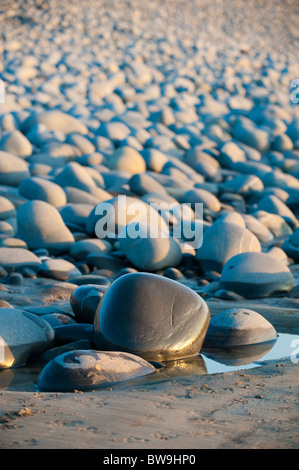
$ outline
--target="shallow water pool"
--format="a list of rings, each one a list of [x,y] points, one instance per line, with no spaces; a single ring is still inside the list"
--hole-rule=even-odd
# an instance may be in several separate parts
[[[241,348],[222,349],[202,349],[199,355],[184,359],[169,362],[160,365],[156,372],[143,378],[136,379],[136,382],[145,384],[171,378],[194,375],[206,375],[231,372],[239,370],[243,370],[259,367],[268,363],[278,362],[284,360],[297,362],[299,359],[299,335],[280,333],[275,341],[265,343],[251,346],[245,346]],[[34,364],[26,366],[7,369],[0,371],[0,390],[14,391],[33,392],[37,391],[35,384],[42,367],[43,366]],[[134,382],[130,380],[130,385]]]

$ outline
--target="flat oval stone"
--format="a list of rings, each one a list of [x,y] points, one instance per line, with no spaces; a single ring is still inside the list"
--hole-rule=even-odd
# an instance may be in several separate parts
[[[177,266],[181,262],[182,256],[182,252],[180,246],[175,239],[170,236],[163,236],[161,232],[156,235],[151,236],[151,228],[145,224],[140,223],[138,233],[142,234],[136,238],[131,238],[129,234],[131,227],[133,232],[136,224],[130,224],[121,231],[119,236],[120,248],[124,254],[134,266],[143,270],[152,272],[172,266]]]
[[[18,248],[0,247],[0,265],[6,269],[8,268],[14,270],[18,270],[24,268],[29,268],[34,270],[35,272],[39,272],[41,268],[41,262],[39,258],[35,254],[28,250],[23,248]]]
[[[204,343],[204,347],[217,348],[227,348],[247,345],[258,344],[263,342],[274,341],[277,337],[277,333],[273,325],[269,322],[260,314],[250,309],[232,308],[219,313],[212,318],[211,318],[207,334]]]
[[[208,327],[210,315],[208,307],[202,298],[191,289],[175,281],[154,274],[144,273],[131,273],[118,278],[109,288],[103,298],[97,310],[94,325],[94,342],[97,347],[112,350],[120,350],[136,354],[148,360],[171,360],[191,356],[199,353]]]
[[[66,195],[64,191],[60,186],[53,182],[40,177],[32,177],[26,179],[22,181],[18,188],[20,195],[30,200],[41,200],[46,202],[56,207],[66,204],[67,200]]]
[[[32,146],[30,141],[18,130],[14,130],[4,135],[0,142],[0,149],[23,158],[29,157],[32,153]]]
[[[37,380],[37,387],[39,391],[51,391],[72,392],[76,390],[84,391],[108,387],[124,381],[130,380],[153,373],[156,369],[149,363],[141,358],[128,353],[120,352],[109,352],[90,350],[78,350],[65,353],[56,357],[47,364],[40,374]]]
[[[54,342],[54,332],[52,327],[45,321],[33,314],[18,309],[10,308],[1,308],[0,311],[0,369],[12,367],[26,364],[32,358],[36,356],[52,346]]]
[[[78,268],[72,263],[66,260],[62,259],[48,259],[43,261],[40,267],[41,274],[47,277],[54,279],[65,281],[69,280],[81,274]]]
[[[220,288],[231,290],[241,295],[246,298],[261,298],[276,294],[289,292],[294,286],[294,278],[288,267],[281,261],[265,253],[248,252],[239,254],[228,260],[223,269],[220,281]]]

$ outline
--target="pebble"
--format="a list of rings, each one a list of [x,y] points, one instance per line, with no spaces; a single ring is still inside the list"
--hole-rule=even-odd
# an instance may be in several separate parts
[[[16,216],[16,209],[14,205],[8,198],[1,196],[0,197],[0,220],[4,220],[17,217]]]
[[[92,326],[103,304],[105,338],[96,333],[98,347],[111,346],[139,353],[135,346],[142,339],[141,354],[172,360],[181,355],[199,354],[209,318],[203,298],[234,301],[236,308],[244,299],[296,295],[296,265],[298,261],[299,127],[298,111],[290,85],[297,73],[295,30],[280,14],[279,5],[264,5],[263,20],[258,29],[250,22],[239,21],[238,9],[233,5],[230,25],[224,4],[218,2],[215,12],[203,4],[199,15],[194,14],[196,2],[185,2],[182,17],[175,2],[151,0],[151,8],[140,10],[136,2],[115,1],[113,13],[108,2],[98,5],[92,0],[85,7],[79,2],[37,8],[31,0],[26,17],[11,16],[12,10],[6,8],[1,12],[3,44],[0,48],[0,77],[5,85],[5,102],[0,105],[0,287],[19,307],[19,292],[24,292],[24,309],[36,307],[35,316],[50,314],[49,322],[58,321],[56,305],[64,304],[60,315],[67,313],[78,323],[61,325],[66,344],[45,352],[43,358],[46,362],[65,352],[89,351],[93,346]],[[182,228],[182,216],[199,237],[197,246],[184,230],[178,237],[177,230]],[[223,362],[239,363],[234,351],[222,351]],[[278,17],[282,17],[281,30],[267,27]],[[104,212],[108,207],[120,210],[115,221],[111,212]],[[296,13],[290,5],[287,17],[295,21]],[[151,228],[157,229],[157,237],[147,236]],[[77,306],[76,314],[70,301],[72,293]],[[197,203],[203,204],[202,214],[196,211]],[[257,336],[261,337],[264,328],[257,327]],[[279,34],[287,26],[288,36]],[[53,310],[46,312],[44,302]],[[17,12],[21,0],[15,0]],[[241,362],[247,355],[240,352]]]
[[[0,368],[2,369],[24,365],[47,349],[53,346],[54,338],[54,331],[50,325],[35,315],[18,309],[10,308],[2,308],[0,311],[0,329],[1,333],[0,340],[2,344],[1,348],[2,352],[0,362]]]
[[[40,266],[40,271],[43,276],[58,280],[64,281],[68,281],[72,278],[82,274],[77,267],[72,263],[66,260],[57,258],[55,259],[48,259],[43,261]]]
[[[106,254],[112,251],[113,247],[108,241],[95,238],[85,238],[85,239],[77,241],[73,243],[70,249],[70,255],[76,260],[85,260],[89,254],[99,253],[100,254]]]
[[[0,247],[0,265],[5,269],[14,270],[18,271],[24,268],[30,268],[36,272],[40,272],[42,264],[39,258],[35,254],[28,250],[23,248]]]
[[[18,237],[25,241],[30,249],[33,250],[43,248],[47,249],[49,253],[58,254],[67,252],[74,241],[74,237],[65,224],[57,209],[51,205],[43,201],[33,200],[35,201],[28,201],[19,207],[17,213]]]
[[[109,167],[113,170],[121,170],[126,171],[132,175],[145,172],[146,170],[146,165],[145,161],[142,156],[137,150],[132,147],[126,146],[122,146],[117,149],[111,156],[109,160]]]
[[[32,155],[32,145],[30,141],[18,130],[14,130],[4,135],[0,141],[0,150],[17,156],[26,159]]]
[[[79,133],[84,135],[88,134],[88,130],[86,126],[76,118],[70,114],[69,114],[57,109],[58,110],[51,110],[40,113],[31,113],[24,122],[22,126],[22,131],[26,135],[34,125],[38,124],[42,124],[50,131],[59,131],[65,134]]]
[[[37,380],[37,387],[40,392],[74,392],[75,390],[84,391],[106,388],[121,382],[138,378],[153,373],[156,369],[149,363],[143,359],[132,354],[117,351],[111,352],[79,349],[61,354],[53,359],[44,367]]]
[[[299,229],[296,229],[290,236],[286,238],[281,247],[288,257],[292,258],[295,262],[299,262]]]
[[[191,206],[194,210],[196,204],[203,204],[204,209],[209,209],[215,212],[219,212],[221,209],[221,204],[217,197],[208,191],[199,188],[195,188],[186,192],[182,199],[183,203],[191,204]]]
[[[79,323],[81,324],[76,323],[70,324],[59,325],[53,328],[55,335],[55,346],[61,345],[81,340],[86,340],[92,342],[93,338],[93,326],[89,324],[85,323]]]
[[[237,347],[262,343],[276,340],[277,336],[277,332],[271,323],[266,320],[263,316],[253,310],[242,308],[232,308],[219,313],[212,318],[211,318],[207,334],[204,343],[204,348],[226,348]]]
[[[144,273],[131,273],[118,278],[109,288],[103,298],[95,316],[94,329],[94,342],[97,347],[103,347],[103,343],[108,350],[120,350],[139,355],[148,360],[170,360],[190,356],[199,353],[208,327],[210,314],[207,306],[203,299],[189,288],[174,281],[154,274]]]
[[[294,286],[294,279],[292,274],[288,267],[281,261],[265,253],[242,253],[234,256],[227,261],[223,268],[220,283],[220,288],[231,290],[249,299],[273,296],[291,291]]]
[[[35,176],[24,180],[19,184],[18,190],[20,195],[29,200],[41,200],[47,202],[55,207],[64,206],[67,202],[67,198],[65,193],[63,189],[57,184],[52,181],[39,177]]]
[[[123,253],[135,267],[150,272],[152,272],[172,266],[176,266],[180,264],[182,257],[182,251],[178,242],[173,237],[163,237],[163,234],[159,231],[157,235],[151,236],[151,232],[156,232],[155,228],[146,224],[139,223],[138,228],[138,237],[135,239],[135,224],[129,224],[121,230],[119,237],[120,247]],[[132,231],[133,236],[129,235]]]
[[[89,192],[91,189],[96,187],[96,184],[93,179],[90,173],[83,166],[76,162],[69,162],[64,167],[57,175],[54,180],[54,182],[63,188],[67,186],[68,187],[73,187],[85,191]]]
[[[146,222],[155,226],[167,233],[169,230],[168,225],[157,211],[150,205],[137,198],[124,196],[122,197],[115,197],[97,205],[91,212],[86,222],[86,230],[89,235],[96,235],[99,239],[114,240],[123,228],[127,226],[133,219],[135,223],[140,222]]]
[[[202,246],[196,251],[196,258],[199,264],[204,271],[209,271],[213,270],[221,272],[225,264],[234,256],[240,253],[247,252],[261,252],[261,245],[259,240],[251,231],[244,227],[226,220],[217,220],[211,227],[207,228],[204,233]]]
[[[95,284],[86,284],[76,288],[72,293],[70,297],[70,304],[72,308],[73,312],[75,316],[75,320],[79,323],[94,323],[94,317],[98,306],[104,294],[107,290],[108,286],[102,286]]]
[[[25,179],[30,177],[30,173],[27,162],[23,160],[23,159],[8,152],[0,151],[0,184],[12,186],[16,187]]]

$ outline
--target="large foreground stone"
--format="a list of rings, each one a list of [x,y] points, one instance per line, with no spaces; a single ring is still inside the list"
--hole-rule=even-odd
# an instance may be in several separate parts
[[[260,298],[275,294],[289,292],[294,286],[294,278],[288,267],[284,263],[265,253],[248,253],[239,254],[231,258],[225,265],[223,269],[220,281],[220,288],[231,290],[246,298]]]
[[[54,339],[54,332],[51,326],[45,321],[33,314],[18,309],[4,308],[0,308],[0,369],[27,364],[26,363],[32,358],[39,355],[42,352],[53,345]]]
[[[148,360],[171,360],[194,355],[199,353],[208,327],[210,315],[208,307],[202,298],[189,288],[177,282],[154,274],[144,273],[131,273],[118,278],[109,288],[103,298],[97,310],[94,326],[94,342],[99,349],[118,350],[130,352],[138,355]]]
[[[77,350],[62,354],[51,360],[44,368],[38,378],[37,383],[37,388],[41,391],[54,391],[71,392],[75,390],[84,391],[107,387],[128,380],[133,379],[153,373],[156,369],[152,365],[141,358],[128,353],[118,352],[107,352],[91,350]]]

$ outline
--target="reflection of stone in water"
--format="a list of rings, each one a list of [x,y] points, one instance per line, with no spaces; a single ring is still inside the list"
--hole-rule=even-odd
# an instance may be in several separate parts
[[[161,368],[156,371],[154,379],[164,379],[172,377],[186,376],[191,375],[204,375],[208,373],[203,357],[201,355],[198,355],[187,358],[168,362],[163,363]]]
[[[36,391],[34,384],[37,376],[40,371],[40,367],[35,366],[31,366],[23,367],[18,367],[0,370],[0,390],[17,391]]]
[[[225,365],[234,366],[244,365],[252,363],[263,357],[267,353],[272,349],[276,342],[276,338],[275,340],[267,342],[251,345],[247,345],[240,347],[236,347],[224,349],[220,349],[212,348],[202,349],[202,354],[208,358]]]

